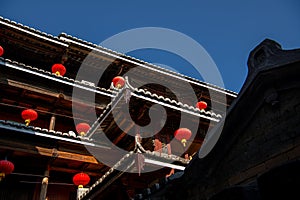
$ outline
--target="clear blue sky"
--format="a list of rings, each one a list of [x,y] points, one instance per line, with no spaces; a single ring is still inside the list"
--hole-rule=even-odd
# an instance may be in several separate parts
[[[280,43],[284,49],[300,48],[300,0],[255,0],[243,1],[239,0],[181,1],[158,0],[146,1],[138,0],[116,1],[112,0],[108,1],[55,1],[37,1],[29,0],[25,1],[3,0],[0,3],[0,15],[4,17],[51,34],[56,36],[63,32],[82,39],[98,44],[110,36],[129,29],[143,27],[162,27],[172,29],[183,33],[194,39],[206,49],[217,65],[221,73],[226,88],[238,92],[244,82],[247,72],[246,62],[250,51],[265,38],[270,38]],[[185,62],[165,52],[150,50],[128,53],[131,55],[150,62],[163,64],[171,66],[181,73],[194,77],[193,73]]]

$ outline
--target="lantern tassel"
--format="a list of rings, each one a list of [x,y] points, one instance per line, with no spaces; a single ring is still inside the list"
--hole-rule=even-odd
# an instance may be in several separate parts
[[[80,132],[80,136],[83,136],[81,137],[85,136],[85,132]]]
[[[25,121],[25,125],[28,126],[31,120],[30,119],[26,119]]]
[[[0,181],[3,181],[1,180],[5,178],[5,173],[0,173]]]
[[[42,184],[48,184],[48,179],[49,181],[48,177],[44,177],[42,180]]]
[[[186,141],[186,139],[182,139],[181,142],[182,143],[185,148],[186,146],[187,139]]]

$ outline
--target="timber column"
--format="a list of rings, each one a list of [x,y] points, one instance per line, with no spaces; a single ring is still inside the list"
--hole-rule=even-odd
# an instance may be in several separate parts
[[[47,169],[45,170],[44,177],[42,180],[41,191],[40,196],[40,200],[46,200],[47,192],[48,183],[49,175],[49,165],[47,165]]]

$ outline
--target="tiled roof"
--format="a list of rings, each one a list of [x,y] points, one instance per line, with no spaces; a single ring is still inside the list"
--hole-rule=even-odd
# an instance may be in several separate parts
[[[62,41],[57,37],[52,35],[38,30],[24,25],[20,23],[18,23],[2,17],[0,15],[0,24],[13,28],[27,34],[32,35],[41,39],[56,43],[57,44],[63,46],[68,47],[68,44],[63,41]]]
[[[187,105],[189,104],[184,104],[175,100],[170,99],[157,94],[146,91],[142,89],[133,88],[133,95],[134,95],[141,98],[143,96],[147,98],[147,100],[155,99],[159,101],[160,102],[164,102],[168,104],[170,106],[174,108],[174,106],[177,108],[185,109],[196,115],[200,117],[209,118],[210,120],[217,121],[223,117],[219,114],[217,114],[212,111],[199,110],[199,109],[193,106]],[[151,99],[148,98],[150,97]]]
[[[114,89],[107,89],[94,86],[93,84],[83,80],[81,81],[76,80],[69,78],[65,76],[58,76],[48,71],[27,65],[14,61],[8,59],[4,59],[0,57],[0,64],[12,68],[28,73],[55,81],[59,82],[75,87],[77,87],[98,93],[115,98],[117,96],[117,92],[120,92],[124,90],[119,91]],[[132,92],[132,95],[150,101],[155,101],[155,103],[162,104],[165,106],[182,111],[187,111],[191,114],[211,120],[218,122],[220,118],[222,118],[221,114],[217,114],[212,111],[208,111],[200,110],[192,106],[158,95],[142,89],[133,88],[126,80],[126,82]],[[104,115],[102,114],[99,118],[100,118]],[[108,108],[111,105],[107,105]]]
[[[0,128],[9,130],[16,131],[19,133],[26,134],[30,134],[35,135],[40,137],[49,138],[57,140],[61,140],[64,141],[78,144],[91,146],[95,147],[108,148],[110,148],[102,145],[96,144],[93,140],[86,137],[82,137],[78,135],[72,131],[67,132],[63,132],[51,130],[44,128],[32,126],[27,126],[23,124],[17,122],[2,120],[0,120]]]
[[[203,82],[199,80],[179,73],[168,69],[163,68],[157,65],[135,58],[112,50],[95,44],[64,33],[63,33],[58,37],[62,40],[66,42],[74,43],[80,46],[88,48],[92,50],[98,51],[109,56],[120,59],[121,60],[126,61],[133,64],[161,73],[177,78],[181,79],[190,83],[221,92],[231,96],[236,97],[237,93],[220,87],[209,83]]]
[[[31,74],[45,78],[58,82],[66,84],[71,86],[80,88],[102,94],[108,96],[112,97],[115,96],[115,91],[113,90],[98,87],[91,83],[84,80],[79,81],[65,76],[58,76],[55,74],[49,71],[27,65],[14,61],[8,59],[4,59],[0,57],[0,64],[1,64],[10,68],[11,68]]]
[[[75,43],[78,45],[88,48],[92,50],[100,51],[105,54],[128,62],[143,67],[147,68],[154,71],[178,78],[183,79],[183,80],[203,87],[221,92],[231,96],[236,97],[237,93],[220,87],[209,83],[203,82],[191,77],[161,67],[130,56],[123,54],[101,46],[86,41],[67,34],[66,33],[62,33],[57,37],[38,30],[10,20],[0,16],[0,24],[2,24],[18,30],[45,40],[56,43],[60,45],[68,47],[70,43]]]
[[[129,82],[127,77],[125,77],[126,79],[126,86],[132,91],[131,95],[150,101],[157,100],[156,104],[157,103],[165,103],[164,105],[175,109],[179,109],[183,110],[190,111],[190,114],[192,114],[196,115],[200,117],[207,118],[211,120],[216,121],[218,122],[220,118],[222,118],[223,117],[219,114],[214,113],[212,110],[208,111],[199,109],[194,106],[188,105],[170,98],[159,95],[143,89],[140,89],[132,87]]]

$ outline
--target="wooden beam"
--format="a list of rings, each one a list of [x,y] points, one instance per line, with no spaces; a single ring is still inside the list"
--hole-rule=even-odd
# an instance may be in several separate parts
[[[32,92],[34,92],[48,96],[54,97],[58,98],[59,97],[59,93],[53,92],[49,90],[43,89],[35,86],[20,82],[9,79],[6,81],[8,81],[8,85],[18,88],[25,89],[23,90],[28,90]]]
[[[130,129],[135,125],[135,123],[131,123],[124,131],[125,132],[122,132],[120,136],[113,141],[114,144],[116,144],[122,139],[124,138],[122,137],[125,137]]]
[[[83,171],[80,169],[75,169],[60,167],[54,166],[50,166],[50,170],[53,171],[57,171],[71,174],[75,174]],[[97,172],[92,172],[85,170],[85,174],[86,173],[91,176],[100,177],[104,174],[98,172],[96,173]]]
[[[114,140],[113,143],[116,144],[126,136],[129,131],[135,124],[133,121],[131,124],[130,122],[130,125],[121,133],[119,137]],[[139,120],[143,117],[144,113],[143,113],[136,119]],[[126,120],[126,118],[124,118],[124,119],[121,123],[123,124]],[[121,124],[120,125],[121,127]]]
[[[119,120],[120,116],[121,118],[121,113],[118,113],[114,119],[115,120],[112,120],[108,126],[108,127],[105,128],[106,132],[107,131],[112,128],[113,125],[115,125],[115,121]]]
[[[85,155],[77,153],[73,153],[64,151],[60,151],[54,148],[48,148],[26,144],[21,144],[18,142],[4,140],[0,140],[0,148],[10,150],[17,151],[30,154],[46,156],[70,160],[75,161],[84,162],[94,164],[100,164],[93,156],[89,155]]]
[[[49,166],[47,166],[47,169],[45,171],[43,179],[42,178],[41,189],[40,196],[40,200],[45,200],[47,195],[47,191],[49,178]]]
[[[82,106],[91,107],[88,103],[88,102],[79,101],[79,100],[72,98],[72,96],[69,96],[65,94],[57,92],[47,89],[35,86],[21,82],[9,79],[8,80],[8,85],[14,88],[18,88],[23,90],[21,91],[25,94],[26,91],[29,91],[36,94],[42,95],[48,98],[52,97],[57,99],[55,103],[56,104],[61,100],[63,100],[69,103],[69,104],[76,103],[79,105],[81,104]],[[95,108],[98,109],[102,110],[107,106],[105,105],[100,104],[96,102],[95,102]]]
[[[90,60],[96,61],[97,63],[97,59],[98,59],[109,62],[109,63],[113,63],[116,59],[115,58],[111,58],[110,56],[103,55],[103,54],[97,51],[96,52],[89,49],[90,48],[85,47],[85,49],[80,46],[78,47],[77,43],[75,47],[75,45],[71,45],[70,48],[85,54],[85,56],[88,55],[90,56],[89,59]],[[76,54],[72,52],[72,53],[76,55]]]
[[[51,149],[35,146],[37,147],[35,147],[40,155],[42,155],[51,157],[55,156],[58,158],[66,159],[76,161],[85,162],[95,164],[99,164],[99,163],[94,157],[89,155],[85,155],[74,153],[67,152],[63,151],[60,151],[55,149]]]
[[[50,120],[49,129],[50,130],[54,130],[55,126],[55,123],[56,119],[55,115],[52,115]]]

